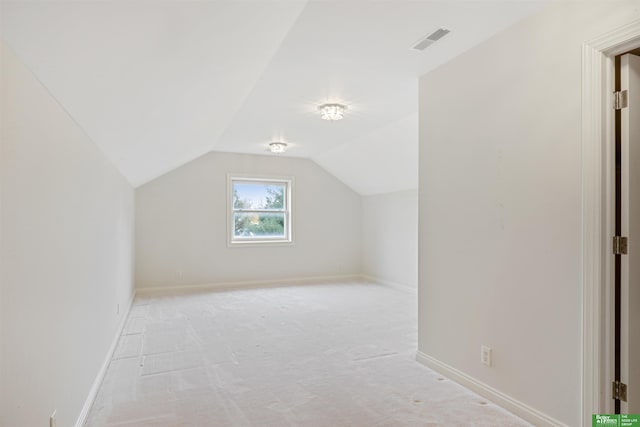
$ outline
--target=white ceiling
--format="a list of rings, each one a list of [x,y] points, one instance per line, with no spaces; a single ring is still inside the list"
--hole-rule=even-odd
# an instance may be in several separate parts
[[[418,77],[539,9],[545,1],[309,0],[113,1],[2,1],[2,38],[135,187],[210,151],[267,154],[266,145],[276,138],[291,144],[286,155],[311,158],[362,195],[417,188],[417,91]],[[349,105],[343,121],[329,122],[320,119],[316,106],[329,100]],[[409,49],[418,39],[443,25],[453,32],[423,52]]]

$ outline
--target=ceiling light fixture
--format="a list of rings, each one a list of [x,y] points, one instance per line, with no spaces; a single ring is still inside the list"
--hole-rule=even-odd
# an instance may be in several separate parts
[[[334,103],[329,104],[324,104],[318,107],[318,108],[321,113],[321,118],[325,120],[330,120],[334,121],[343,119],[344,112],[346,109],[345,105]]]
[[[269,150],[273,153],[280,154],[285,152],[287,148],[287,144],[283,142],[277,141],[269,143]]]

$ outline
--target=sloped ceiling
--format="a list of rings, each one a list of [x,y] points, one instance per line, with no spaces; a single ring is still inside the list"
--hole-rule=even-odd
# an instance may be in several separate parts
[[[311,158],[362,195],[417,188],[417,85],[419,76],[538,10],[544,1],[266,0],[158,1],[116,0],[108,1],[3,1],[1,13],[2,38],[135,187],[210,151],[267,154],[267,143],[277,139],[289,143],[288,156]],[[330,122],[319,119],[317,106],[327,101],[344,103],[349,107],[343,121]],[[443,25],[453,32],[423,52],[409,49],[417,40]]]

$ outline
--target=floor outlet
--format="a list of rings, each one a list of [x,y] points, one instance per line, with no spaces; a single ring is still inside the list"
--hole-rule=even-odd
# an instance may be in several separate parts
[[[56,415],[57,411],[58,410],[54,410],[50,417],[50,423],[49,427],[57,427]]]
[[[481,348],[481,364],[490,367],[492,366],[492,349],[486,346],[482,345]]]

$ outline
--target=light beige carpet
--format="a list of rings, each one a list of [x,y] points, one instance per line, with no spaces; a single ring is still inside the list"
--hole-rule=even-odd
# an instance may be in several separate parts
[[[379,285],[360,283],[335,283],[142,297],[137,297],[105,378],[87,422],[89,427],[110,426],[412,426],[528,426],[524,421],[416,362],[416,293]]]

